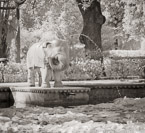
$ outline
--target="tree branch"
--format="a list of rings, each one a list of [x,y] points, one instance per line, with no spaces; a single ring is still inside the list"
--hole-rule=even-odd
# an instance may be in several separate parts
[[[7,0],[0,0],[0,2],[7,2]]]
[[[17,5],[18,3],[18,6],[22,5],[26,0],[14,0]]]
[[[13,9],[12,10],[17,8],[14,6],[12,7],[0,7],[0,9],[7,10]]]
[[[82,7],[82,3],[81,0],[76,0],[77,3],[80,11],[82,13],[84,13],[84,11]]]
[[[33,1],[32,9],[34,9],[35,8],[36,0]]]

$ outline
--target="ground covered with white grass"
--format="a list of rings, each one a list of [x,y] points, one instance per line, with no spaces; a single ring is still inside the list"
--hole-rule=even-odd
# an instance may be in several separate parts
[[[46,107],[35,107],[17,108],[13,107],[0,109],[0,132],[3,133],[145,133],[145,98],[141,98],[136,99],[130,98],[120,98],[111,103],[105,103],[94,105],[85,105],[65,108],[63,107],[52,107],[54,108]]]

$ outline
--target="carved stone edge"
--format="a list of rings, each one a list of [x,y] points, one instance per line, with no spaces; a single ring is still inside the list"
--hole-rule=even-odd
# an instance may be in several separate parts
[[[123,85],[119,84],[117,85],[100,85],[94,86],[95,88],[100,89],[145,89],[145,84],[121,84]]]
[[[50,89],[44,89],[40,88],[40,89],[33,88],[25,89],[25,87],[11,87],[11,91],[14,92],[24,92],[39,93],[45,94],[48,93],[59,93],[66,92],[77,93],[81,93],[90,92],[91,89],[90,88],[82,87],[74,87],[75,88],[79,88],[77,89],[72,89],[74,88],[72,87],[68,89],[64,88],[66,89],[60,88],[62,89],[58,89],[50,88],[52,89],[48,88]]]
[[[10,92],[10,90],[11,92],[10,87],[0,87],[0,92]]]
[[[33,87],[32,88],[30,87],[26,87],[26,90],[25,87],[5,87],[1,86],[0,88],[0,92],[11,92],[9,91],[16,92],[24,92],[39,93],[52,93],[65,92],[80,93],[86,92],[90,92],[92,88],[97,89],[145,89],[145,84],[124,84],[120,85],[122,84],[112,85],[106,85],[100,84],[102,85],[96,85],[88,87],[72,87],[74,86],[68,87],[63,88],[65,89],[61,88],[40,88],[38,89],[37,87],[37,89]],[[73,89],[74,88],[76,89]]]

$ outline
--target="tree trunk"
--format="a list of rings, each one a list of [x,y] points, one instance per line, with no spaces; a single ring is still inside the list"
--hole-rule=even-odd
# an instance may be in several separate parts
[[[0,58],[7,58],[7,51],[8,53],[7,48],[7,41],[6,41],[8,29],[8,19],[10,11],[9,10],[5,10],[1,9],[0,12],[0,22],[1,20],[0,29]],[[9,4],[10,3],[4,3],[3,6],[7,8]],[[0,5],[1,7],[1,3]]]
[[[102,66],[102,75],[105,76],[106,76],[106,74],[104,64],[102,52],[102,47],[101,34],[101,30],[102,26],[105,22],[105,16],[102,15],[100,3],[96,0],[93,0],[91,3],[91,0],[75,0],[78,2],[78,6],[82,15],[83,19],[83,24],[84,24],[82,32],[79,39],[81,43],[85,44],[85,49],[87,54],[88,53],[91,58],[96,59],[100,59]],[[87,6],[87,8],[85,10],[84,6],[85,7]],[[86,5],[90,5],[88,6]]]
[[[17,20],[18,22],[17,21],[18,25],[16,37],[15,46],[16,46],[15,57],[15,61],[16,63],[20,63],[20,26],[19,22],[20,14],[19,8],[17,8],[16,11]]]
[[[1,28],[0,29],[1,34],[0,39],[1,39],[0,44],[0,58],[7,58],[7,49],[6,36],[6,31],[5,27],[3,27]]]
[[[144,28],[144,34],[145,32],[145,1],[143,1],[143,16]],[[145,38],[145,33],[144,36]]]
[[[12,4],[10,8],[10,4],[11,0],[2,0],[4,1],[0,1],[0,58],[7,58],[8,56],[7,40],[8,28],[8,21],[10,10],[16,9],[16,13],[18,24],[18,28],[16,38],[15,44],[16,48],[15,59],[16,62],[20,62],[20,30],[19,21],[20,15],[19,10],[19,6],[23,4],[26,0],[14,0],[15,3],[12,7]]]
[[[15,55],[15,61],[16,63],[20,63],[20,27],[18,27],[18,31],[17,32],[15,44],[16,48]]]
[[[99,49],[102,51],[101,34],[102,23],[103,25],[105,21],[105,17],[102,15],[100,3],[96,0],[92,0],[94,1],[90,4],[90,6],[84,10],[83,8],[84,3],[82,2],[85,2],[83,1],[88,2],[84,0],[75,0],[78,2],[78,6],[82,15],[83,19],[84,26],[83,27],[82,34],[81,32],[80,39],[79,37],[81,43],[85,44],[85,47],[86,51],[90,51],[91,53],[91,54]],[[93,56],[95,55],[90,55]],[[89,0],[87,1],[89,2]],[[96,54],[95,56],[97,56]]]

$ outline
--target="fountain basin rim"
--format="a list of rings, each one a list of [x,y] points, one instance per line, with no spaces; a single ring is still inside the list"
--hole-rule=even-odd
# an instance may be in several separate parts
[[[85,87],[62,87],[48,88],[34,87],[10,87],[11,91],[14,92],[29,92],[40,93],[45,92],[43,93],[52,92],[88,92],[92,89]]]

